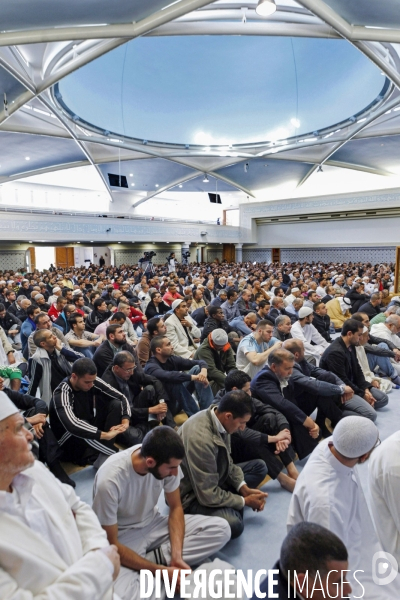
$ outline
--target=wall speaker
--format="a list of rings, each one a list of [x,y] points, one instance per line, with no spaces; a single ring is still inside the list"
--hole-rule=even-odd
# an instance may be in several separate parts
[[[108,173],[108,177],[110,186],[115,187],[129,188],[128,187],[127,179],[125,175],[112,174]]]
[[[218,194],[212,193],[208,193],[209,197],[210,203],[221,204],[222,204],[220,195]]]

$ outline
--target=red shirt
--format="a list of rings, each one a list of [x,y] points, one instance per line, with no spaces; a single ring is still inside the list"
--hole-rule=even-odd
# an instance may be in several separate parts
[[[56,305],[54,302],[50,308],[48,312],[49,317],[50,317],[53,322],[56,321],[60,314],[60,312],[56,309]]]
[[[182,299],[182,296],[177,292],[174,294],[169,293],[171,292],[166,292],[163,297],[163,300],[170,308],[174,300],[178,299]]]

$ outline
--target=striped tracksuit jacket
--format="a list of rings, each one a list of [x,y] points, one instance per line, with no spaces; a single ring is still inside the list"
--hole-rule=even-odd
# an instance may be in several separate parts
[[[87,392],[75,392],[71,386],[67,376],[59,385],[54,392],[49,408],[50,424],[60,446],[73,436],[83,439],[87,444],[103,454],[110,455],[115,452],[108,443],[104,444],[100,439],[101,431],[96,425],[92,424],[96,418],[94,408],[99,400],[106,401],[121,401],[121,419],[131,419],[131,410],[127,398],[120,392],[99,378],[95,380],[93,387]],[[75,402],[75,396],[79,396],[79,402]]]

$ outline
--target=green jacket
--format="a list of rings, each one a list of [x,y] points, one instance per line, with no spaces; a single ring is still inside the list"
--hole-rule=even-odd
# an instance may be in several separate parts
[[[207,364],[207,374],[214,397],[218,392],[219,390],[224,388],[226,375],[232,370],[236,370],[236,361],[231,347],[226,352],[222,351],[217,351],[211,348],[207,337],[202,343],[195,353],[194,358],[198,360],[204,360]]]
[[[212,405],[206,410],[201,411],[190,417],[180,428],[178,432],[184,444],[185,456],[181,464],[184,477],[180,483],[180,491],[183,508],[188,509],[193,500],[197,500],[202,506],[213,508],[228,507],[240,511],[243,507],[243,499],[240,495],[227,490],[227,486],[237,490],[244,480],[244,476],[241,468],[233,463],[230,453],[230,434],[224,434],[225,441],[219,432],[211,411],[215,409],[217,405]]]

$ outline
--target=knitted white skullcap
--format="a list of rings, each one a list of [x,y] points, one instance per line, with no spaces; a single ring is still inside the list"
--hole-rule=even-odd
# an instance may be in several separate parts
[[[302,307],[298,312],[300,320],[312,314],[313,312],[313,310],[309,307]]]
[[[213,330],[211,336],[214,343],[219,346],[225,346],[228,342],[228,336],[226,332],[222,329],[221,328]]]
[[[292,288],[291,292],[292,291],[293,292],[297,292],[301,290],[297,287],[293,287],[295,288]]]
[[[370,419],[359,416],[348,416],[339,421],[333,432],[332,438],[333,444],[337,451],[345,457],[351,459],[358,458],[371,451],[377,442],[379,434],[378,428]]]
[[[0,421],[4,420],[10,416],[19,412],[18,408],[16,406],[3,391],[0,391]]]
[[[175,309],[179,306],[182,301],[183,303],[183,300],[181,299],[177,299],[175,300],[174,300],[171,306],[172,310],[175,311]]]

